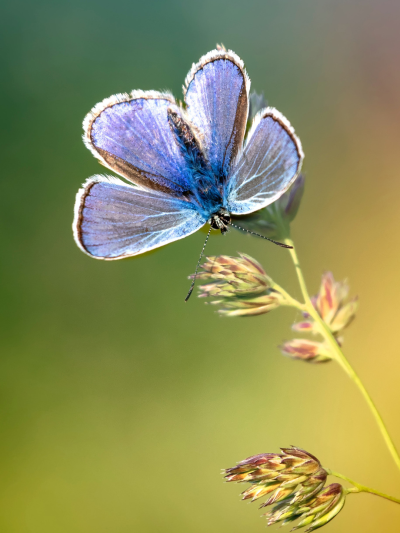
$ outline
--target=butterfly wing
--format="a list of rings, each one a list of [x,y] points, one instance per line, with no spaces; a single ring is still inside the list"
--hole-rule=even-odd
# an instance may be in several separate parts
[[[299,175],[304,157],[301,144],[289,122],[276,110],[272,108],[266,108],[258,113],[255,118],[242,153],[238,157],[230,172],[230,176],[225,188],[225,194],[227,209],[233,214],[247,214],[260,209],[276,201],[290,186]]]
[[[169,108],[179,114],[181,110],[176,106],[173,96],[168,93],[161,93],[154,91],[134,91],[130,94],[121,94],[113,96],[96,105],[84,120],[83,127],[85,132],[83,138],[86,145],[105,166],[143,188],[165,192],[178,196],[190,189],[187,167],[168,122],[167,112]]]
[[[248,113],[248,97],[250,86],[250,81],[244,68],[243,63],[237,55],[230,51],[222,50],[215,50],[202,57],[198,63],[194,64],[185,81],[184,93],[188,117],[200,133],[203,148],[207,156],[214,174],[219,178],[227,175],[231,163],[242,146]]]
[[[112,260],[140,254],[190,235],[204,225],[206,221],[193,205],[186,201],[180,200],[162,192],[145,190],[127,184],[116,178],[100,176],[94,176],[87,181],[77,194],[73,226],[74,236],[79,247],[86,253],[98,259]]]

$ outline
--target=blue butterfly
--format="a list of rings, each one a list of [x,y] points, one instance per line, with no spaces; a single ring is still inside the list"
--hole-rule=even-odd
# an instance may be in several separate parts
[[[289,122],[275,108],[267,107],[258,112],[244,142],[249,110],[250,81],[241,59],[234,53],[219,47],[204,56],[193,66],[186,78],[183,90],[185,106],[177,104],[171,93],[136,90],[129,94],[118,94],[104,100],[93,108],[83,121],[85,145],[103,165],[128,180],[129,184],[115,177],[98,175],[89,178],[77,194],[73,226],[75,241],[85,253],[97,259],[112,260],[137,255],[190,235],[207,223],[213,228],[225,233],[231,223],[231,215],[245,215],[261,209],[275,201],[285,192],[299,175],[304,156],[300,142]]]

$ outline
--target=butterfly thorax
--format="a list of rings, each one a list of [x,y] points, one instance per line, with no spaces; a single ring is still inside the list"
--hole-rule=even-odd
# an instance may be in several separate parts
[[[228,211],[223,208],[223,196],[222,189],[224,180],[224,176],[215,176],[198,140],[194,134],[189,124],[177,113],[171,109],[168,109],[168,117],[170,126],[175,136],[176,141],[187,164],[191,188],[188,192],[192,199],[198,206],[200,211],[208,218],[212,228],[220,229],[223,234],[227,229],[230,219]]]

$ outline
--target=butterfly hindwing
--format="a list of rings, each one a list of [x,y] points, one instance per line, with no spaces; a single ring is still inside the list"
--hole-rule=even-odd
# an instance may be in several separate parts
[[[94,176],[87,181],[77,195],[73,228],[76,241],[82,250],[95,258],[110,260],[137,255],[182,238],[193,233],[203,226],[206,221],[190,203],[161,192],[144,190],[127,184],[116,178],[100,176]]]
[[[230,164],[240,149],[244,137],[248,112],[248,97],[250,85],[250,81],[244,68],[243,63],[237,55],[230,51],[220,50],[215,50],[202,57],[198,63],[194,64],[185,81],[184,93],[188,117],[201,134],[202,144],[217,180],[227,175]]]
[[[266,206],[277,200],[289,187],[299,175],[304,156],[300,142],[286,118],[273,108],[266,108],[257,114],[247,138],[245,146],[231,170],[226,189],[227,208],[233,214],[245,214],[253,212]]]
[[[190,188],[189,177],[186,164],[172,132],[168,120],[168,109],[181,113],[170,93],[161,93],[154,91],[134,91],[130,94],[122,94],[113,96],[96,105],[84,120],[83,126],[85,131],[84,140],[86,145],[99,160],[109,168],[139,186],[172,194],[178,196]]]

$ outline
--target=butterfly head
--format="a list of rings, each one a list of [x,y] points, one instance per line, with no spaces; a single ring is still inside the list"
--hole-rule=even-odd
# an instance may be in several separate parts
[[[228,227],[231,222],[231,217],[229,212],[225,208],[221,208],[218,212],[214,213],[210,218],[209,222],[212,229],[220,230],[222,234],[226,233],[228,231]]]

